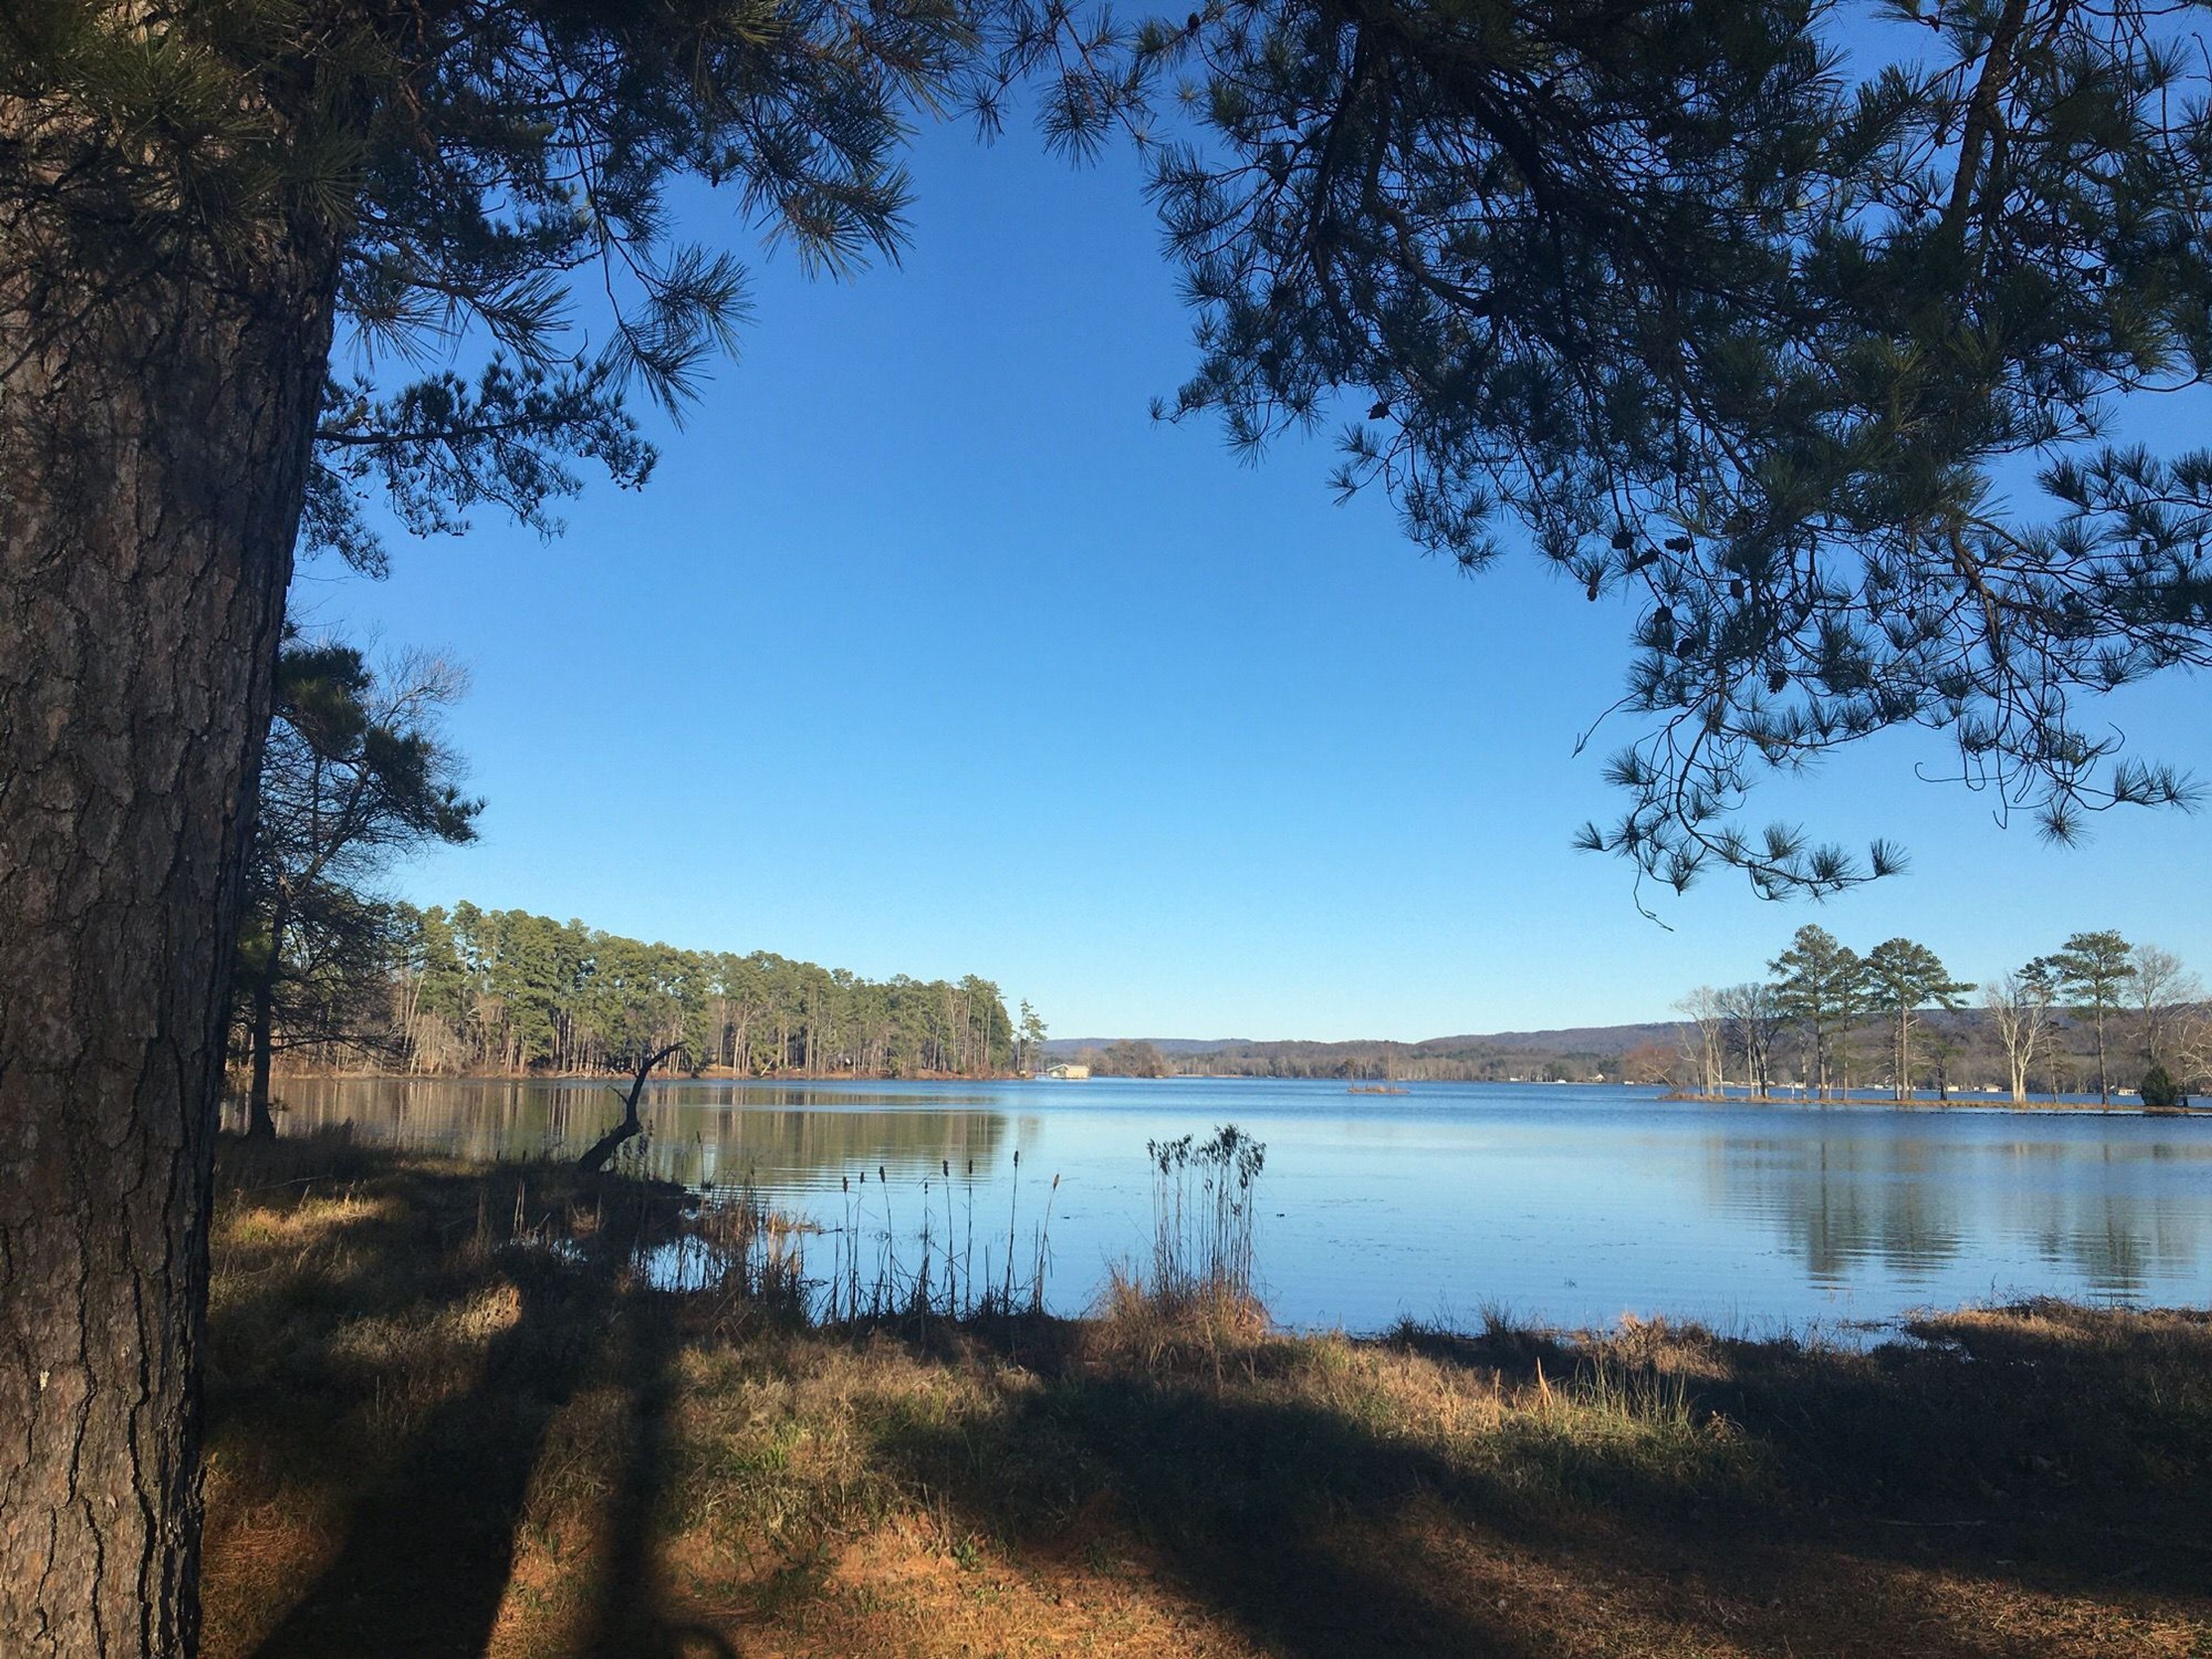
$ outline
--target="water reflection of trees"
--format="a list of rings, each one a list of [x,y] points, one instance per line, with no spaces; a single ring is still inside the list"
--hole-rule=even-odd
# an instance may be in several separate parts
[[[1822,1139],[1727,1140],[1716,1146],[1728,1199],[1775,1218],[1802,1252],[1815,1283],[1837,1284],[1863,1262],[1876,1261],[1907,1279],[1925,1277],[1959,1255],[1964,1235],[1956,1195],[1937,1181],[1924,1143]]]
[[[643,1157],[652,1173],[690,1185],[732,1184],[752,1178],[776,1188],[824,1185],[844,1175],[882,1167],[898,1178],[933,1175],[948,1163],[960,1172],[972,1158],[981,1176],[994,1166],[1009,1134],[1007,1115],[984,1108],[985,1095],[927,1109],[890,1109],[899,1096],[787,1086],[734,1090],[679,1086],[652,1096],[644,1113],[649,1138]],[[285,1091],[284,1133],[302,1133],[347,1126],[364,1139],[483,1159],[560,1156],[586,1146],[620,1106],[602,1085],[501,1080],[294,1079]]]
[[[880,1166],[895,1179],[927,1177],[948,1164],[957,1174],[972,1160],[979,1176],[992,1170],[1008,1123],[1003,1114],[978,1110],[764,1109],[748,1104],[740,1111],[701,1105],[676,1108],[654,1126],[658,1151],[672,1152],[685,1172],[672,1177],[705,1184],[732,1183],[754,1178],[777,1187],[829,1184],[840,1176]]]
[[[2184,1158],[2212,1175],[2212,1147],[2178,1149],[2164,1144],[1954,1141],[1903,1134],[1720,1139],[1712,1144],[1708,1170],[1714,1198],[1728,1212],[1759,1214],[1778,1226],[1802,1255],[1814,1282],[1835,1285],[1871,1261],[1909,1281],[1929,1277],[1962,1255],[1968,1238],[1980,1233],[2027,1241],[2045,1261],[2071,1269],[2097,1294],[2133,1294],[2156,1277],[2187,1274],[2207,1242],[2201,1202],[2179,1189],[2192,1179],[2172,1164]]]

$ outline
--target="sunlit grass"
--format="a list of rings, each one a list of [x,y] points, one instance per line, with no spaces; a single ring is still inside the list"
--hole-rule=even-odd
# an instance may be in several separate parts
[[[1981,1651],[1999,1628],[2002,1651],[2191,1654],[2212,1624],[2212,1316],[2032,1304],[1927,1318],[1907,1343],[1873,1350],[1737,1339],[1657,1320],[1571,1334],[1491,1316],[1468,1332],[1408,1324],[1378,1339],[1277,1331],[1244,1290],[1161,1296],[1126,1273],[1083,1321],[991,1304],[971,1319],[919,1309],[812,1323],[799,1266],[805,1242],[752,1200],[700,1217],[675,1189],[623,1178],[581,1185],[556,1165],[482,1168],[308,1141],[223,1155],[211,1363],[208,1652],[215,1656],[302,1653],[1314,1653]],[[684,1272],[652,1271],[683,1240]]]

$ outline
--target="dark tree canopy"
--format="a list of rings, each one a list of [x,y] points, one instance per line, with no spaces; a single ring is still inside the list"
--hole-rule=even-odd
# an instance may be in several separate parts
[[[1763,894],[1822,894],[1899,866],[1883,843],[1858,858],[1784,826],[1751,835],[1738,820],[1755,780],[1885,728],[1920,725],[1944,734],[1957,776],[2070,841],[2097,807],[2185,801],[2188,780],[2132,757],[2089,721],[2083,700],[2157,671],[2212,660],[2212,452],[2153,453],[2112,436],[2117,398],[2195,386],[2212,362],[2207,56],[2191,5],[1996,0],[1844,8],[1805,3],[1215,0],[1203,12],[1129,37],[1136,69],[1060,101],[1059,122],[1081,142],[1116,115],[1156,143],[1155,190],[1199,319],[1200,367],[1169,412],[1218,411],[1238,447],[1344,415],[1340,489],[1386,489],[1418,544],[1479,569],[1522,536],[1593,599],[1618,592],[1634,606],[1634,661],[1620,708],[1645,725],[1607,768],[1629,810],[1581,837],[1679,890],[1715,862],[1743,869]],[[1161,115],[1163,88],[1180,75],[1188,116]]]
[[[907,3],[447,4],[337,26],[319,9],[243,1],[164,16],[91,0],[38,0],[9,22],[9,85],[56,118],[16,142],[73,149],[87,110],[150,136],[70,185],[64,202],[86,235],[123,222],[248,241],[266,218],[309,213],[338,238],[337,305],[350,340],[325,394],[303,533],[368,569],[385,555],[360,506],[376,495],[410,532],[456,531],[487,505],[550,532],[586,461],[635,486],[654,460],[625,403],[636,387],[674,407],[744,313],[743,270],[672,224],[667,191],[681,173],[733,186],[741,215],[811,264],[837,271],[896,249],[907,188],[897,155],[912,112],[972,104],[993,126],[1009,88],[1037,84],[1046,135],[1083,153],[1127,125],[1152,149],[1155,192],[1199,318],[1200,366],[1171,410],[1218,410],[1241,447],[1346,412],[1340,489],[1385,489],[1416,543],[1479,569],[1522,535],[1587,592],[1632,603],[1634,662],[1620,708],[1645,726],[1607,765],[1630,809],[1581,839],[1680,889],[1714,861],[1742,868],[1764,893],[1826,892],[1901,863],[1881,842],[1859,857],[1740,818],[1756,778],[1892,726],[1945,733],[1957,775],[2070,840],[2098,806],[2186,799],[2186,779],[2131,757],[2081,714],[2082,697],[2212,654],[2212,454],[2152,452],[2109,436],[2116,398],[2195,384],[2212,352],[2204,64],[2187,6],[2027,0],[1840,9],[1810,3],[1242,0],[1128,29],[1051,0]],[[470,339],[475,366],[405,367]],[[155,64],[118,93],[124,53]]]
[[[1384,489],[1417,543],[1476,570],[1524,537],[1592,598],[1623,594],[1635,611],[1625,715],[1644,726],[1607,767],[1629,808],[1580,838],[1679,890],[1715,862],[1743,869],[1763,893],[1826,893],[1902,863],[1883,842],[1858,855],[1741,819],[1756,780],[1886,728],[1920,725],[1944,734],[1956,775],[2069,840],[2100,806],[2186,800],[2187,779],[2132,757],[2084,713],[2084,697],[2212,654],[2212,453],[2154,453],[2111,436],[2116,398],[2194,385],[2212,353],[2204,56],[2191,4],[1966,0],[1956,4],[1474,0],[1230,0],[1132,27],[1056,0],[447,3],[359,10],[246,0],[161,13],[100,0],[29,0],[0,26],[0,90],[37,114],[9,137],[20,169],[51,173],[49,229],[119,282],[189,246],[223,255],[305,221],[332,239],[340,338],[307,484],[302,538],[372,570],[386,557],[362,503],[380,497],[410,532],[459,531],[487,506],[550,533],[586,462],[636,486],[655,459],[627,405],[637,389],[673,409],[746,313],[742,269],[673,223],[668,192],[683,174],[732,187],[741,218],[812,266],[838,271],[896,250],[907,195],[899,147],[916,112],[970,106],[994,129],[1011,94],[1033,87],[1044,134],[1079,155],[1131,129],[1154,155],[1153,188],[1198,316],[1199,368],[1168,409],[1218,412],[1240,447],[1346,414],[1340,489]],[[111,138],[82,165],[88,121]]]
[[[840,272],[896,249],[908,191],[899,155],[915,112],[949,99],[975,46],[974,19],[957,0],[853,6],[838,0],[527,0],[356,7],[245,0],[159,9],[106,0],[25,0],[0,21],[0,94],[10,106],[0,196],[40,213],[54,266],[113,290],[175,262],[248,262],[261,242],[307,233],[331,244],[341,351],[328,382],[303,524],[305,539],[374,570],[385,555],[360,507],[378,494],[410,532],[460,530],[472,507],[494,505],[544,531],[557,527],[551,504],[580,488],[574,462],[595,462],[620,484],[641,484],[654,459],[625,404],[635,388],[673,407],[746,313],[740,264],[672,225],[668,192],[686,174],[729,189],[738,219],[812,268]],[[477,362],[466,372],[443,361],[466,343]],[[578,326],[588,310],[602,337]]]
[[[440,732],[441,714],[464,687],[460,672],[434,655],[404,655],[377,673],[357,648],[340,643],[292,642],[277,660],[275,717],[263,760],[241,928],[232,980],[237,1040],[250,1062],[249,1120],[255,1133],[274,1133],[270,1096],[270,1065],[277,1050],[368,1045],[386,1017],[396,915],[378,889],[392,862],[426,848],[471,842],[483,804],[461,793],[461,762]]]

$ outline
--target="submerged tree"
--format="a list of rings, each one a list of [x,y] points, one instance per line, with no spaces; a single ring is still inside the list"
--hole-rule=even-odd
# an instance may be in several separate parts
[[[702,1049],[706,988],[696,982],[696,959],[663,945],[641,945],[637,942],[602,935],[594,955],[586,994],[600,1006],[596,1022],[608,1033],[612,1053],[632,1074],[630,1087],[623,1097],[623,1115],[580,1158],[578,1168],[586,1173],[599,1171],[624,1143],[643,1133],[641,1104],[651,1073],[667,1060]]]
[[[1747,1081],[1755,1096],[1770,1094],[1773,1074],[1774,1045],[1784,1018],[1775,988],[1762,981],[1748,981],[1723,988],[1717,993],[1717,1006],[1723,1020],[1723,1041],[1728,1052],[1743,1060]]]
[[[1828,1092],[1833,1050],[1862,1004],[1866,966],[1858,955],[1819,927],[1808,924],[1798,929],[1789,946],[1767,965],[1776,978],[1774,991],[1779,1017],[1802,1026],[1808,1046],[1807,1082],[1823,1098]]]
[[[2007,1055],[2010,1097],[2015,1104],[2026,1102],[2029,1074],[2047,1031],[2058,993],[2057,977],[2048,958],[2038,958],[1984,988],[1983,1001]]]
[[[359,1042],[386,1021],[391,949],[388,913],[372,889],[391,861],[427,846],[472,841],[482,804],[459,793],[460,762],[439,733],[439,714],[463,690],[459,672],[434,656],[408,656],[376,675],[356,648],[340,644],[292,645],[279,656],[275,693],[276,714],[264,760],[232,994],[250,1066],[249,1127],[256,1136],[274,1133],[270,1073],[276,1050]]]
[[[1894,1097],[1901,1103],[1911,1098],[1917,1013],[1931,1004],[1948,1011],[1958,1008],[1964,996],[1976,988],[1972,983],[1954,981],[1936,953],[1915,941],[1898,937],[1878,945],[1865,958],[1866,981],[1873,1005],[1891,1018]]]
[[[2136,975],[2130,945],[2115,930],[2075,933],[2048,961],[2063,993],[2075,1006],[2076,1012],[2090,1018],[2095,1033],[2098,1087],[2101,1104],[2111,1103],[2111,1081],[2108,1065],[2107,1029],[2110,1018],[2120,1009],[2125,991]]]

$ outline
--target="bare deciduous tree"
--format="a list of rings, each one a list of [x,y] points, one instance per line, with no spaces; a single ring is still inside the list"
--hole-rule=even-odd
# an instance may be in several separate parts
[[[1765,1096],[1771,1091],[1773,1049],[1784,1019],[1777,987],[1763,981],[1747,981],[1723,988],[1716,994],[1723,1021],[1723,1042],[1726,1053],[1743,1060],[1747,1081],[1757,1095]]]
[[[2011,1100],[2017,1104],[2027,1100],[2028,1074],[2050,1026],[2051,1013],[2057,994],[2053,972],[2039,958],[1985,986],[1981,999],[2006,1053]]]
[[[2204,999],[2203,981],[2172,953],[2152,944],[2136,945],[2130,958],[2135,975],[2129,988],[2129,999],[2138,1017],[2138,1031],[2146,1066],[2166,1066],[2170,1070],[2179,1055],[2177,1041],[2189,1009]]]
[[[1725,1085],[1725,1031],[1727,1018],[1720,994],[1710,986],[1698,986],[1674,1005],[1688,1023],[1680,1030],[1683,1050],[1700,1079],[1701,1092],[1710,1096],[1718,1094]]]
[[[2200,1093],[2212,1089],[2212,1003],[2199,1001],[2181,1009],[2175,1022],[2173,1036],[2174,1059],[2170,1068],[2177,1081],[2185,1089]]]

